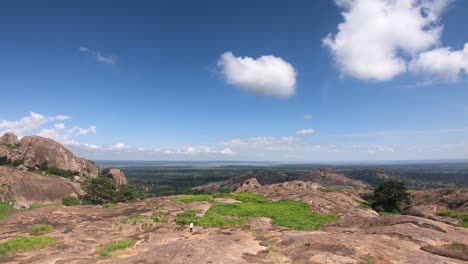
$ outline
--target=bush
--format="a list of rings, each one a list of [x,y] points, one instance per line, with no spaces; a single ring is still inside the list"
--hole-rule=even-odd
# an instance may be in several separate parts
[[[120,186],[118,189],[112,181],[106,177],[100,177],[92,179],[89,179],[83,184],[86,194],[84,197],[85,201],[94,204],[100,204],[111,203],[126,202],[131,201],[136,199],[137,195],[133,188],[129,185],[125,184]]]
[[[63,205],[68,206],[80,205],[80,201],[79,198],[72,196],[64,198],[63,197],[62,203]]]
[[[25,251],[34,249],[38,249],[43,248],[51,244],[53,244],[59,241],[59,239],[55,237],[47,236],[35,236],[33,237],[21,237],[10,239],[0,244],[0,256],[8,255],[12,253]]]
[[[131,239],[126,239],[122,240],[103,245],[101,245],[98,249],[99,254],[104,257],[110,256],[111,253],[116,251],[131,247],[136,243],[136,241]]]
[[[60,169],[56,167],[48,167],[46,170],[46,172],[62,177],[67,178],[74,178],[72,177],[78,173],[74,173],[69,170],[66,170]]]
[[[0,220],[7,218],[9,214],[9,212],[13,210],[13,206],[9,203],[11,202],[0,202]]]
[[[17,160],[13,161],[12,165],[15,167],[17,167],[24,163],[24,161],[22,160]]]
[[[375,201],[372,205],[373,209],[377,211],[391,213],[397,213],[401,212],[400,205],[408,200],[409,194],[407,191],[405,184],[394,180],[390,180],[379,185],[374,191],[374,195]]]
[[[44,224],[40,224],[42,225],[37,225],[32,227],[31,232],[34,235],[42,235],[50,232],[54,230],[54,227],[52,225]]]
[[[49,161],[44,161],[39,165],[39,169],[43,171],[47,171],[48,167],[49,169],[48,162]]]

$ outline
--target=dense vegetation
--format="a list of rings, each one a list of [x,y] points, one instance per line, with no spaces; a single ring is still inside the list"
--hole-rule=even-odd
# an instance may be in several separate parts
[[[206,164],[206,166],[181,165],[177,166],[171,163],[147,164],[142,165],[137,162],[129,162],[125,164],[104,164],[113,167],[120,167],[125,173],[131,185],[145,197],[160,196],[179,194],[201,194],[191,188],[212,182],[228,180],[247,172],[252,171],[267,174],[270,178],[280,173],[286,175],[285,180],[290,179],[314,169],[328,167],[351,178],[364,181],[374,188],[387,180],[395,180],[403,183],[410,189],[419,189],[468,186],[468,163],[409,164],[389,165],[336,165],[332,166],[326,165],[271,165],[267,166],[259,165],[231,165],[227,166]]]
[[[87,179],[87,180],[83,185],[86,195],[84,196],[84,200],[89,203],[96,204],[101,204],[122,202],[126,202],[131,201],[137,198],[137,196],[135,192],[131,186],[126,184],[117,187],[111,180],[106,177],[100,177]]]
[[[232,203],[214,202],[204,216],[197,216],[197,211],[191,210],[187,210],[181,213],[176,216],[176,223],[181,224],[185,224],[193,223],[197,226],[212,227],[245,226],[248,218],[261,217],[270,217],[275,225],[301,230],[314,230],[327,223],[336,219],[334,215],[322,215],[311,211],[306,203],[300,201],[288,200],[282,200],[275,202],[270,201],[260,195],[249,193],[239,193],[225,196],[242,201],[242,203]]]

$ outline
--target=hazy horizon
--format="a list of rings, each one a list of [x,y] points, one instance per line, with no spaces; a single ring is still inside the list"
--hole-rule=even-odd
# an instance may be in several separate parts
[[[39,135],[57,140],[78,155],[89,159],[144,160],[201,160],[305,162],[374,162],[406,160],[448,160],[468,158],[468,33],[468,0],[409,1],[303,1],[213,1],[87,1],[69,2],[53,1],[28,1],[28,7],[18,2],[4,2],[0,11],[0,28],[3,33],[0,45],[0,85],[3,99],[0,114],[0,134],[10,131],[22,136]]]

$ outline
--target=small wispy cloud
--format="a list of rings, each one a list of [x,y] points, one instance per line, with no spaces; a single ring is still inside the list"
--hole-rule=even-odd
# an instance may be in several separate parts
[[[94,51],[87,47],[81,46],[80,46],[78,50],[83,53],[85,53],[90,55],[97,61],[101,63],[108,64],[112,64],[110,65],[116,64],[117,60],[117,57],[115,56],[106,56],[102,54],[102,53],[98,51]]]
[[[315,130],[313,129],[303,129],[296,132],[299,135],[307,135],[315,133]]]
[[[304,118],[305,121],[309,121],[313,119],[311,118],[314,117],[310,114],[305,114],[303,118]]]

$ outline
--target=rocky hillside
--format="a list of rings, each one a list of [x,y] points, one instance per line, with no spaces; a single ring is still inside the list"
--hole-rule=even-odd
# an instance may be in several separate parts
[[[6,133],[0,137],[0,201],[15,201],[15,207],[28,207],[32,204],[50,203],[59,202],[66,197],[84,195],[80,185],[86,178],[95,178],[99,176],[99,169],[91,161],[75,156],[72,152],[62,145],[54,140],[38,136],[25,136],[20,141],[14,133]],[[110,169],[105,176],[109,178],[117,185],[126,184],[127,180],[124,174],[120,170],[114,169]]]
[[[293,181],[300,181],[316,183],[325,186],[329,186],[353,188],[366,188],[368,185],[358,180],[351,179],[342,174],[337,173],[331,169],[327,168],[315,169],[304,173],[300,173],[292,175],[287,175],[284,173],[275,171],[261,172],[251,171],[240,175],[230,180],[212,183],[194,188],[197,190],[216,190],[222,188],[231,191],[235,191],[247,181],[254,179],[261,185],[268,185]]]
[[[35,227],[45,224],[52,226],[46,236],[55,239],[53,243],[40,249],[0,256],[0,262],[5,263],[187,263],[237,264],[258,263],[295,263],[328,264],[375,263],[379,264],[406,263],[422,264],[435,263],[458,264],[467,263],[463,259],[468,256],[464,247],[468,244],[468,229],[434,220],[408,215],[379,216],[374,210],[359,207],[362,201],[360,197],[346,191],[328,191],[317,183],[297,181],[254,187],[259,181],[250,180],[251,189],[264,195],[270,202],[287,198],[306,202],[314,212],[334,214],[337,219],[314,230],[297,230],[279,225],[270,217],[250,217],[246,225],[238,226],[212,227],[195,225],[194,232],[190,233],[186,225],[180,225],[175,222],[181,213],[194,212],[200,217],[206,217],[214,207],[224,204],[228,208],[233,208],[249,201],[232,198],[201,196],[197,199],[192,196],[179,197],[171,196],[154,198],[108,208],[100,206],[58,206],[17,212],[0,222],[0,243],[20,237],[35,237],[30,234]],[[105,251],[107,245],[126,245],[114,252]],[[430,193],[431,199],[440,200],[437,196],[442,193]],[[255,202],[245,208],[255,208]],[[287,219],[294,222],[295,217]]]

